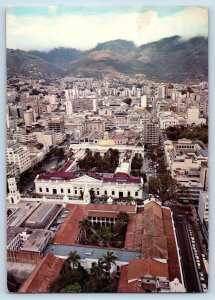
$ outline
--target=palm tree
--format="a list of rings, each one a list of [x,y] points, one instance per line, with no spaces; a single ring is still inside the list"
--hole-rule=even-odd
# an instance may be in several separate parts
[[[78,266],[80,258],[81,258],[80,255],[76,252],[78,251],[74,251],[69,253],[67,258],[66,261],[71,264],[71,262],[74,270],[75,266]]]
[[[106,272],[105,273],[103,262],[101,258],[98,260],[98,264],[94,263],[92,263],[92,266],[90,272],[91,270],[91,275],[97,280],[101,280],[101,278],[103,278],[105,276]]]
[[[91,226],[91,223],[88,217],[84,218],[82,219],[84,220],[79,221],[79,228],[84,234],[85,240],[87,235],[87,230],[89,230]]]
[[[111,251],[108,251],[106,255],[103,255],[102,261],[103,263],[106,267],[109,273],[109,277],[110,276],[110,272],[112,264],[116,265],[116,262],[115,261],[117,257],[113,254],[115,253]]]
[[[104,246],[104,247],[108,246],[110,242],[112,237],[112,233],[111,233],[110,229],[104,226],[103,226],[98,229],[97,233],[99,237],[99,242],[102,247]]]

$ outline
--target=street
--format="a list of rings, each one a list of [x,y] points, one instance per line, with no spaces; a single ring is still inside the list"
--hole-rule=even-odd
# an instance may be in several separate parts
[[[198,278],[197,280],[195,267],[194,263],[196,263],[193,261],[190,243],[187,233],[186,225],[185,223],[186,221],[184,219],[175,217],[174,219],[175,221],[175,225],[177,236],[178,243],[179,245],[181,258],[183,274],[184,276],[185,286],[187,290],[187,292],[197,292],[201,291],[199,287]]]

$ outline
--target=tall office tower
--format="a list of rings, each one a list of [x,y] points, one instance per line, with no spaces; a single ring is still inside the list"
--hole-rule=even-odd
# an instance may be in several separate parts
[[[93,98],[93,112],[97,112],[98,106],[98,102],[97,98]]]
[[[161,85],[163,86],[159,86],[158,89],[158,93],[157,98],[162,98],[163,99],[167,97],[168,95],[168,86]]]
[[[140,104],[141,108],[146,108],[147,106],[147,97],[148,96],[144,95],[142,96],[141,97],[141,103]]]
[[[66,90],[65,91],[65,95],[66,99],[65,103],[66,109],[66,115],[69,116],[73,114],[73,91],[70,89]]]
[[[24,113],[24,120],[25,126],[31,126],[32,124],[35,120],[34,115],[34,111],[31,109],[30,109],[25,112]]]

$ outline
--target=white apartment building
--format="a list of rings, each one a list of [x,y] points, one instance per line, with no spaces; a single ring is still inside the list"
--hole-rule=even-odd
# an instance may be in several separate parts
[[[45,131],[47,132],[39,131],[38,132],[34,132],[35,136],[36,136],[37,142],[49,147],[54,146],[56,146],[57,142],[57,133],[55,132],[51,132]]]
[[[140,104],[141,108],[146,108],[147,106],[147,97],[148,96],[144,95],[140,97],[142,98],[141,99]]]
[[[20,174],[29,169],[31,166],[30,152],[29,152],[28,148],[18,143],[12,145],[7,148],[7,163],[12,164],[12,163],[16,165],[19,173]]]
[[[24,113],[24,120],[25,126],[32,126],[32,124],[35,120],[34,113],[32,109],[30,109],[25,112]]]
[[[65,103],[66,111],[66,115],[69,116],[73,115],[73,105],[72,101],[66,101]]]
[[[179,190],[179,200],[188,201],[193,201],[193,203],[198,204],[200,191],[202,191],[204,187],[200,175],[202,165],[206,165],[204,164],[207,163],[208,157],[203,155],[201,147],[199,144],[187,139],[181,139],[176,142],[168,141],[165,142],[165,150],[166,160],[170,171],[173,178],[183,187],[182,190]]]
[[[185,118],[179,115],[175,114],[171,113],[173,112],[167,111],[169,112],[164,112],[159,115],[158,114],[159,120],[159,126],[161,130],[164,130],[171,126],[171,127],[179,125],[181,125],[185,124]]]
[[[208,222],[209,214],[209,209],[208,194],[207,192],[201,191],[199,197],[199,198],[198,212],[200,220],[203,224],[203,220],[204,221]]]
[[[169,127],[171,126],[175,126],[179,125],[179,120],[177,118],[176,119],[174,115],[162,115],[164,116],[160,116],[159,123],[160,129],[164,130]]]
[[[188,108],[187,111],[187,119],[186,121],[188,125],[195,124],[195,125],[206,124],[206,119],[204,118],[200,118],[199,115],[200,115],[199,108],[191,107],[193,108]]]

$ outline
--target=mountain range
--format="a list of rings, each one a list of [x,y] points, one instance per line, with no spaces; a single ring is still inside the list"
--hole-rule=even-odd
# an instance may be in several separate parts
[[[40,51],[25,51],[21,50],[7,49],[7,67],[8,77],[18,74],[34,78],[50,78],[68,76],[81,76],[98,77],[104,74],[117,74],[122,73],[130,75],[141,74],[152,80],[162,82],[183,83],[207,81],[208,73],[208,39],[203,37],[195,37],[188,40],[184,40],[179,36],[173,36],[171,37],[162,39],[158,41],[142,45],[138,47],[132,42],[120,39],[97,44],[97,46],[92,49],[84,51],[72,48],[57,48],[53,49],[48,52]]]

